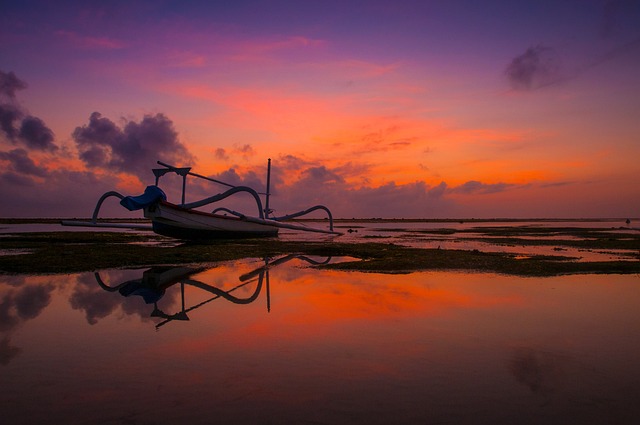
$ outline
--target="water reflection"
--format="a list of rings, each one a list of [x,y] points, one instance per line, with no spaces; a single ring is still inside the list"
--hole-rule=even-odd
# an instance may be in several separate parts
[[[141,278],[127,280],[114,286],[105,283],[98,272],[95,273],[95,278],[101,288],[109,292],[117,292],[124,297],[141,297],[146,304],[153,304],[153,309],[149,317],[160,318],[164,320],[156,324],[156,330],[174,320],[183,321],[190,321],[188,313],[218,299],[223,299],[236,304],[248,304],[255,301],[259,296],[264,285],[266,285],[266,295],[267,311],[270,311],[269,269],[288,262],[294,259],[302,260],[313,265],[327,264],[331,261],[331,257],[321,260],[317,260],[303,255],[287,255],[277,259],[265,258],[263,265],[239,276],[237,284],[230,289],[223,289],[193,278],[194,275],[202,274],[208,268],[174,267],[153,267],[143,272]],[[168,313],[159,308],[158,304],[165,295],[168,289],[175,285],[180,287],[180,310],[173,313]],[[214,295],[191,306],[186,306],[185,295],[185,286],[193,287]],[[254,286],[253,291],[247,296],[242,297],[234,296],[234,292]],[[85,305],[84,308],[87,312],[87,317],[96,317],[95,312],[88,312],[93,305]]]
[[[509,364],[509,369],[518,383],[523,385],[533,393],[549,399],[557,391],[558,385],[565,381],[566,370],[571,363],[571,359],[568,356],[557,353],[553,353],[538,351],[530,347],[521,347],[514,349]]]
[[[4,280],[5,285],[9,286],[8,290],[3,291],[0,303],[0,364],[6,365],[21,352],[20,348],[12,344],[12,336],[15,331],[26,322],[37,317],[49,304],[51,300],[51,294],[55,287],[51,283],[35,284],[27,284],[25,276],[6,276]]]
[[[3,361],[0,367],[0,416],[8,423],[112,424],[117,423],[247,423],[383,423],[526,424],[602,423],[633,424],[640,415],[640,365],[637,361],[640,296],[637,275],[562,276],[542,279],[470,273],[432,272],[401,275],[369,274],[314,269],[304,258],[287,256],[276,259],[249,259],[200,267],[109,270],[73,275],[39,276],[0,276],[0,345]],[[152,330],[160,323],[167,323],[159,333]]]

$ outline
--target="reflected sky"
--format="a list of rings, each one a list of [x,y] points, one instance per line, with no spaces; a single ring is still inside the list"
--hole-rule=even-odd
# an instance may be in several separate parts
[[[640,414],[640,377],[638,327],[640,316],[640,277],[631,275],[591,275],[544,278],[520,278],[490,274],[435,272],[404,274],[378,274],[316,270],[303,258],[283,257],[269,260],[251,259],[211,265],[206,268],[103,270],[98,273],[46,276],[0,276],[0,414],[12,423],[424,423],[632,423]],[[189,320],[169,320],[184,311]]]

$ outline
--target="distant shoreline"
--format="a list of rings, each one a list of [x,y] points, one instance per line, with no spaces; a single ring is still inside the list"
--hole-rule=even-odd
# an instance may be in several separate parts
[[[532,222],[614,222],[619,222],[626,223],[627,217],[623,218],[349,218],[334,218],[334,223],[381,223],[385,222],[394,223],[400,222],[409,223],[505,223]],[[45,224],[58,223],[62,220],[76,220],[91,221],[91,218],[66,217],[66,218],[0,218],[0,224],[28,224],[41,223]],[[145,223],[150,221],[144,218],[100,218],[98,222],[108,222]],[[319,222],[328,220],[327,219],[298,219],[294,221]],[[640,218],[628,218],[633,222],[639,222]]]

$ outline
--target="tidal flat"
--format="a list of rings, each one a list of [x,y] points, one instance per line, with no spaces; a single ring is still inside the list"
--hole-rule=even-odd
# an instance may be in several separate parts
[[[0,234],[0,272],[15,274],[41,274],[83,272],[108,268],[121,268],[163,265],[201,264],[246,258],[263,258],[289,254],[350,257],[352,261],[321,266],[334,269],[387,273],[404,273],[429,270],[474,271],[526,276],[548,276],[570,274],[640,273],[640,231],[633,228],[603,224],[585,226],[578,222],[495,222],[491,221],[459,223],[449,222],[416,222],[381,220],[353,221],[338,222],[337,228],[345,234],[337,237],[311,237],[294,232],[285,232],[277,238],[211,241],[207,243],[185,243],[146,232],[63,231],[10,232]],[[4,225],[25,224],[6,219]]]

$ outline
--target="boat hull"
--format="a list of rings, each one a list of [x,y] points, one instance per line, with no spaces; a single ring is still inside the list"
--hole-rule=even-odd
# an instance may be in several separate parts
[[[271,225],[239,218],[207,213],[185,208],[166,202],[161,202],[144,208],[145,217],[149,218],[152,222],[153,231],[158,234],[179,239],[197,240],[216,239],[227,239],[277,236],[279,228]]]

